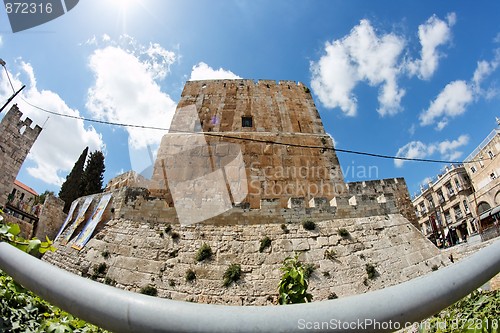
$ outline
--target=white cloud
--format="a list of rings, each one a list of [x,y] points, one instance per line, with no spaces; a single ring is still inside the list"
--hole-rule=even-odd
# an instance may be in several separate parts
[[[468,104],[472,102],[473,98],[473,92],[470,86],[464,80],[457,80],[446,85],[442,92],[437,96],[435,100],[431,102],[429,108],[421,113],[419,117],[421,126],[432,125],[437,119],[439,122],[437,129],[442,129],[447,123],[449,118],[455,117],[464,113]]]
[[[221,68],[215,70],[203,62],[199,62],[198,64],[192,67],[192,71],[189,81],[201,80],[224,79],[240,79],[242,78],[228,70]]]
[[[89,65],[95,76],[94,85],[89,89],[86,106],[95,117],[108,121],[130,124],[157,127],[169,127],[176,105],[168,94],[162,92],[156,80],[162,79],[169,71],[169,67],[175,59],[174,55],[157,44],[152,44],[147,48],[137,48],[132,39],[128,41],[135,47],[132,52],[117,46],[109,46],[95,50],[89,58]],[[163,132],[156,130],[148,130],[127,127],[126,129],[129,134],[129,145],[136,150],[160,143]]]
[[[364,81],[370,85],[379,87],[378,99],[379,103],[378,113],[383,116],[397,113],[401,110],[400,103],[405,91],[398,86],[397,78],[401,71],[399,63],[402,52],[405,46],[405,40],[401,37],[391,33],[381,35],[377,35],[369,20],[362,20],[359,25],[355,26],[348,35],[341,39],[325,43],[325,54],[316,62],[311,63],[312,80],[311,86],[321,102],[328,108],[334,108],[338,107],[348,116],[356,116],[357,108],[357,100],[352,91],[359,82]]]
[[[417,159],[422,159],[427,157],[435,151],[436,147],[433,145],[427,145],[419,141],[412,141],[407,144],[399,149],[396,155],[397,157]],[[394,162],[396,167],[402,167],[405,161],[400,159],[395,159]]]
[[[15,75],[10,74],[15,88],[22,85],[19,76],[27,76],[27,86],[16,99],[18,106],[23,114],[33,120],[33,128],[37,123],[40,127],[45,123],[44,127],[26,159],[35,165],[26,169],[31,176],[52,185],[61,185],[65,176],[71,169],[84,148],[88,146],[91,151],[104,149],[105,147],[100,134],[92,126],[86,126],[82,120],[67,118],[48,114],[27,104],[20,97],[24,98],[32,104],[48,110],[63,114],[78,117],[82,115],[78,111],[68,106],[60,96],[52,91],[38,88],[34,70],[30,63],[20,62],[20,72]],[[3,70],[0,85],[0,99],[5,100],[13,93]]]
[[[474,92],[478,97],[483,95],[487,98],[491,98],[492,93],[492,89],[490,88],[485,91],[481,89],[481,83],[490,75],[497,69],[500,63],[500,49],[496,49],[494,59],[490,61],[486,61],[484,60],[478,61],[476,69],[471,80],[471,84],[473,88]],[[493,90],[494,95],[497,93]]]
[[[469,142],[469,136],[465,135],[461,135],[458,139],[450,141],[446,140],[441,142],[437,144],[437,148],[443,158],[447,160],[455,160],[462,156],[463,152],[456,150],[460,147],[467,145]]]
[[[429,79],[435,72],[438,66],[439,59],[442,55],[437,50],[438,47],[449,42],[451,38],[451,27],[456,23],[456,15],[452,13],[447,15],[447,22],[440,19],[435,15],[431,16],[425,23],[419,26],[418,30],[419,40],[422,47],[421,54],[421,58],[408,63],[408,69],[411,75],[416,75],[422,79]]]
[[[437,152],[440,154],[440,158],[445,160],[454,161],[462,156],[463,152],[457,149],[468,144],[470,138],[466,135],[461,135],[455,140],[450,141],[448,140],[427,144],[420,141],[412,141],[400,148],[396,155],[398,157],[416,159],[424,159],[428,158]],[[396,167],[402,167],[406,161],[404,160],[395,159],[394,163]]]

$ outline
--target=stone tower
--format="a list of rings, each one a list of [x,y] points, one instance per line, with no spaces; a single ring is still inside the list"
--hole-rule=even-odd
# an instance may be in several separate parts
[[[225,179],[229,192],[246,187],[244,198],[231,197],[232,204],[242,203],[252,208],[260,208],[261,199],[279,199],[283,208],[291,197],[305,198],[320,197],[330,199],[346,189],[331,137],[324,130],[323,125],[308,88],[302,84],[291,81],[258,81],[238,79],[231,80],[190,81],[186,83],[176,110],[169,133],[164,136],[155,165],[152,182],[157,190],[165,189],[167,200],[170,194],[167,188],[172,189],[172,178],[185,180],[194,179],[219,168],[223,168],[238,158],[239,151],[244,164],[244,171],[232,167],[226,168]],[[239,171],[243,173],[247,182],[234,181]],[[168,165],[169,161],[175,161],[176,166]],[[214,194],[214,200],[222,200]],[[182,189],[184,195],[189,189]]]
[[[41,127],[37,125],[31,129],[32,121],[29,117],[21,121],[22,113],[15,103],[0,122],[0,133],[1,137],[0,142],[0,206],[4,206],[7,201],[9,192],[26,157],[42,129]]]

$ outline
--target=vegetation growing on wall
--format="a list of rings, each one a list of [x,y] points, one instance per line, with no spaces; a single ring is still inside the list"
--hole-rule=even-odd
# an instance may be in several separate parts
[[[294,258],[288,257],[284,260],[282,267],[280,268],[283,273],[279,285],[279,295],[278,300],[279,304],[290,304],[312,302],[313,295],[307,292],[308,284],[305,269],[301,262],[298,259],[298,253]]]

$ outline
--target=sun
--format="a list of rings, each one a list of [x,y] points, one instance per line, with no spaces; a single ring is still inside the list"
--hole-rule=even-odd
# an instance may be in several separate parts
[[[125,11],[140,1],[138,0],[108,0],[112,5],[115,9],[117,9],[121,11]]]

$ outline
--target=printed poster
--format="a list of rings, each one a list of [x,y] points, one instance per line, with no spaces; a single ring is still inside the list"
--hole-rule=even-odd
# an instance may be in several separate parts
[[[54,240],[54,241],[62,234],[64,230],[72,219],[74,212],[75,209],[79,201],[79,199],[77,199],[72,202],[72,203],[66,219],[63,224]]]
[[[81,250],[89,240],[93,233],[96,227],[101,220],[103,214],[111,198],[111,194],[110,193],[103,196],[94,210],[93,214],[88,220],[86,224],[77,237],[72,247],[78,250]]]
[[[95,196],[91,196],[86,198],[84,202],[81,206],[78,212],[78,214],[75,220],[71,226],[69,227],[69,231],[61,242],[64,245],[68,243],[71,238],[73,234],[80,224],[84,221],[85,217],[85,214],[89,207],[94,197]]]

